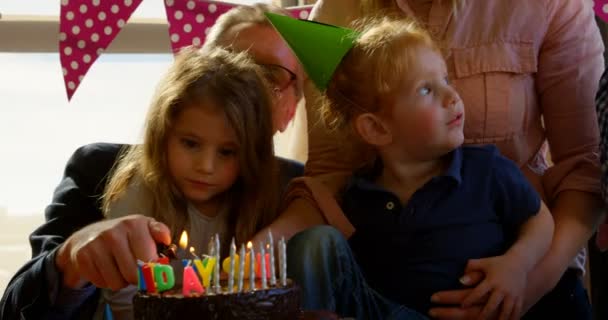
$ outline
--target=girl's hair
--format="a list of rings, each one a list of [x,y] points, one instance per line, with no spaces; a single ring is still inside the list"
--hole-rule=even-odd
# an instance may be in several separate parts
[[[331,129],[343,129],[359,114],[369,112],[379,112],[383,106],[387,104],[401,86],[404,75],[407,75],[410,64],[415,63],[413,56],[416,48],[425,47],[440,51],[427,32],[413,21],[406,21],[402,19],[395,20],[385,17],[359,19],[355,24],[355,30],[360,31],[361,35],[336,69],[326,91],[321,110],[323,120]]]
[[[169,173],[166,154],[168,138],[178,114],[187,107],[198,107],[210,99],[224,111],[227,120],[235,132],[239,143],[237,154],[240,170],[237,180],[222,197],[229,213],[229,231],[241,242],[253,236],[256,231],[269,224],[276,217],[279,198],[275,196],[278,189],[278,165],[274,156],[271,97],[260,67],[253,62],[246,53],[232,53],[220,48],[205,50],[188,47],[179,52],[175,62],[158,86],[147,115],[143,144],[134,146],[123,156],[106,188],[104,196],[104,212],[108,211],[112,203],[120,198],[134,177],[139,177],[144,188],[151,194],[151,212],[143,213],[169,225],[175,239],[188,224],[187,201],[175,186]]]

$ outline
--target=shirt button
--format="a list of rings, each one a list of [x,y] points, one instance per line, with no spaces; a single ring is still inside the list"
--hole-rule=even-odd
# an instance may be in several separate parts
[[[393,210],[395,205],[394,204],[392,201],[390,201],[386,203],[386,209],[391,210]]]

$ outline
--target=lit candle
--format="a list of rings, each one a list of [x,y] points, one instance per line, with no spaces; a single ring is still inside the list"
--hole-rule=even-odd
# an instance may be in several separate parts
[[[195,249],[194,247],[190,247],[189,251],[192,256],[196,259],[200,259],[200,258],[197,254],[196,256]]]
[[[158,292],[162,292],[170,289],[174,287],[175,281],[173,269],[170,265],[160,264],[154,264],[154,277],[156,284]]]
[[[282,237],[279,243],[280,266],[280,271],[281,285],[285,287],[286,285],[287,287],[287,265],[286,250],[286,246],[285,239]]]
[[[235,255],[236,247],[235,242],[233,237],[231,242],[230,249],[230,264],[228,280],[228,287],[229,293],[233,293],[234,291],[234,278],[235,272],[234,274],[235,268]]]
[[[215,291],[217,294],[221,293],[220,274],[221,270],[220,269],[220,247],[219,234],[216,233],[215,238],[215,244],[214,248],[216,260],[215,259],[214,277],[214,281]]]
[[[261,279],[261,283],[262,289],[268,289],[267,282],[266,262],[266,258],[265,249],[263,243],[259,242],[260,248],[260,254],[262,258],[260,259]]]
[[[275,265],[274,250],[273,237],[271,232],[269,229],[268,233],[268,237],[269,249],[268,247],[269,252],[270,260],[269,258],[270,272],[270,285],[272,286],[276,286],[276,280]]]
[[[181,259],[186,258],[187,254],[186,249],[188,245],[188,235],[186,231],[183,231],[180,237],[179,243],[179,247],[176,252],[177,259]]]
[[[199,281],[197,276],[194,270],[191,265],[187,265],[184,269],[183,276],[183,288],[182,292],[184,297],[190,296],[191,292],[195,292],[200,294],[204,294],[204,289]]]
[[[251,241],[250,240],[247,244],[247,248],[249,249],[249,257],[250,261],[249,274],[249,279],[250,283],[249,287],[250,291],[256,290],[255,289],[255,262],[254,249]]]
[[[240,248],[239,255],[239,268],[238,285],[237,285],[239,293],[243,291],[243,284],[245,269],[245,247],[242,243]]]

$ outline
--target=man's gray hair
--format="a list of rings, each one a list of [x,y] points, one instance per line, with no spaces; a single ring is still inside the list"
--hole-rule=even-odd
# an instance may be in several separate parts
[[[277,6],[264,3],[257,3],[252,5],[248,5],[238,6],[230,10],[219,17],[216,22],[211,28],[206,38],[203,48],[206,49],[210,47],[214,47],[220,45],[227,45],[223,43],[224,39],[229,33],[230,30],[236,26],[243,24],[255,24],[272,27],[264,14],[268,12],[284,15],[290,15],[287,11]]]

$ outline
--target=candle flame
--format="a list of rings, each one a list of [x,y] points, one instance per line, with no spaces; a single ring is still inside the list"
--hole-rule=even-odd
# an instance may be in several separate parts
[[[183,231],[180,237],[180,241],[179,242],[180,248],[184,249],[185,250],[188,244],[188,235],[186,231]]]
[[[190,247],[189,251],[191,251],[189,252],[194,254],[195,252],[195,248],[194,247]]]
[[[250,249],[252,246],[252,242],[250,241],[248,242],[247,243],[247,249]]]

